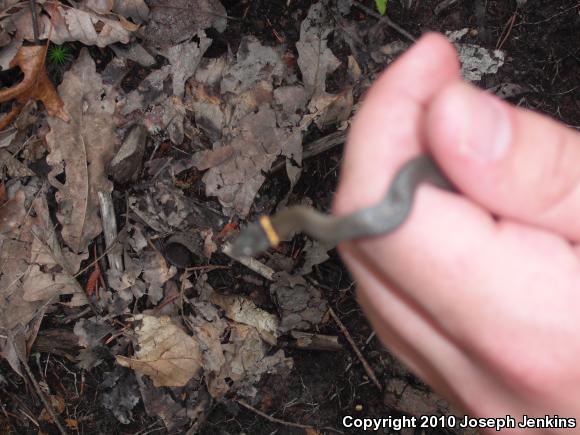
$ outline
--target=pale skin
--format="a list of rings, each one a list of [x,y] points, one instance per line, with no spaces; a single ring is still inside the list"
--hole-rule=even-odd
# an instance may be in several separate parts
[[[398,166],[418,153],[430,153],[461,194],[445,192],[426,184],[420,187],[411,216],[400,229],[386,236],[343,244],[339,249],[358,286],[357,297],[382,342],[404,363],[450,401],[474,417],[487,417],[555,414],[580,419],[580,175],[580,133],[542,115],[517,108],[461,81],[455,49],[441,35],[427,34],[380,76],[367,94],[349,135],[339,186],[335,200],[334,214],[346,214],[381,201]]]

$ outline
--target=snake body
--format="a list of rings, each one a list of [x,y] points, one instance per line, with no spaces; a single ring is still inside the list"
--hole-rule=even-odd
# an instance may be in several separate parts
[[[398,171],[383,200],[373,206],[342,216],[324,214],[306,206],[293,206],[285,208],[271,217],[263,217],[257,222],[252,223],[242,231],[232,244],[231,253],[235,256],[248,256],[255,255],[277,244],[279,240],[286,240],[299,232],[303,232],[315,239],[332,244],[337,244],[343,241],[389,233],[399,227],[406,219],[410,213],[417,188],[423,183],[428,183],[446,190],[453,190],[452,186],[432,159],[426,155],[421,155],[406,162]]]

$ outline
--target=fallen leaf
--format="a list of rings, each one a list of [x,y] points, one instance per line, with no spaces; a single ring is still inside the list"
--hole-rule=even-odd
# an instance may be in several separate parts
[[[76,295],[82,295],[86,304],[86,297],[72,276],[76,272],[83,257],[79,257],[60,247],[48,209],[46,201],[46,189],[31,189],[35,181],[31,181],[26,191],[27,199],[22,202],[21,193],[14,194],[15,201],[8,206],[14,208],[12,216],[23,216],[17,227],[10,223],[12,218],[7,219],[8,232],[0,235],[0,313],[0,352],[8,361],[15,371],[20,372],[19,354],[26,358],[26,342],[30,342],[36,333],[38,324],[50,303],[58,302],[60,294],[73,294],[73,300],[79,300]],[[25,210],[24,202],[32,203],[32,210]],[[27,300],[26,294],[34,296]]]
[[[334,55],[331,50],[327,45],[329,35],[334,29],[328,26],[330,20],[328,8],[324,4],[324,2],[318,2],[310,7],[307,17],[302,21],[301,26],[300,39],[296,44],[296,48],[298,52],[298,64],[302,73],[304,84],[308,94],[322,93],[326,91],[326,79],[328,75],[334,71],[340,66],[340,62]]]
[[[21,225],[22,221],[26,215],[26,211],[24,207],[25,195],[24,191],[19,190],[14,197],[3,203],[0,207],[0,236],[6,234],[13,233]],[[1,186],[2,196],[2,201],[5,194],[4,182]]]
[[[347,120],[351,114],[353,102],[352,89],[348,88],[337,94],[326,93],[326,78],[341,65],[340,61],[335,57],[328,45],[328,38],[335,28],[328,24],[332,21],[327,8],[322,1],[311,6],[307,16],[301,24],[300,40],[295,44],[298,52],[298,62],[302,75],[307,96],[311,98],[307,108],[311,114],[304,117],[301,122],[301,128],[305,131],[314,120],[319,128],[323,129],[327,125]]]
[[[265,343],[257,330],[250,326],[235,323],[231,325],[229,339],[222,346],[224,352],[225,362],[218,376],[209,381],[208,388],[213,397],[221,397],[229,390],[235,390],[238,394],[253,398],[257,392],[256,385],[265,373],[282,373],[293,367],[293,359],[285,357],[283,350],[279,350],[272,355],[268,355],[269,346]],[[230,386],[224,381],[229,378]]]
[[[105,373],[106,377],[102,387],[111,389],[104,392],[102,396],[102,403],[105,408],[111,411],[118,421],[124,424],[130,424],[133,420],[133,415],[132,411],[139,401],[139,390],[133,373],[116,366],[112,372]]]
[[[58,415],[59,415],[64,411],[65,407],[65,400],[61,396],[57,395],[47,395],[46,399],[47,399],[53,411]],[[41,421],[52,423],[54,422],[50,414],[45,407],[43,408],[38,418]]]
[[[276,345],[276,339],[278,332],[279,320],[277,316],[257,307],[251,299],[241,295],[225,295],[217,293],[213,293],[210,299],[212,303],[217,305],[224,310],[225,316],[236,322],[255,327],[261,334],[263,339],[272,345]]]
[[[213,150],[204,150],[196,152],[191,158],[191,162],[194,167],[199,170],[206,170],[221,164],[231,157],[233,155],[234,151],[231,146],[224,146]]]
[[[468,81],[478,81],[482,79],[483,75],[490,74],[496,74],[504,62],[505,55],[503,51],[499,50],[490,50],[480,46],[472,44],[468,44],[456,43],[455,45],[461,65],[461,72],[464,79]]]
[[[328,305],[321,292],[306,281],[303,277],[290,275],[283,272],[276,274],[276,279],[269,291],[276,302],[281,318],[279,328],[281,332],[286,332],[293,329],[302,330],[309,330],[316,325],[320,324],[324,315],[328,309]]]
[[[146,40],[156,45],[173,45],[192,38],[199,31],[213,27],[221,33],[225,30],[227,23],[227,12],[223,5],[217,0],[157,0],[149,3],[150,9],[149,20],[146,26],[140,31],[140,35]]]
[[[152,67],[156,63],[155,59],[142,45],[137,42],[133,42],[129,44],[114,44],[109,47],[115,52],[117,57],[126,60],[130,60],[137,63],[142,66],[147,67]]]
[[[76,430],[78,429],[78,422],[76,419],[66,418],[64,420],[65,424],[69,429]]]
[[[42,15],[41,20],[43,29],[40,32],[40,39],[49,39],[54,43],[60,45],[66,42],[73,41],[78,41],[86,45],[95,45],[99,47],[103,47],[118,42],[126,44],[130,41],[131,32],[125,28],[121,22],[103,16],[90,11],[84,11],[59,4],[54,3],[48,5],[45,9],[50,16]]]
[[[19,67],[24,75],[23,80],[11,88],[0,90],[0,102],[5,102],[16,99],[15,104],[10,113],[0,120],[0,129],[4,129],[20,112],[26,103],[31,99],[41,101],[44,105],[47,111],[50,116],[57,117],[66,122],[70,119],[62,101],[56,92],[52,83],[48,77],[44,65],[47,46],[33,45],[20,47],[15,56],[10,63],[10,68]]]
[[[110,163],[108,172],[115,181],[119,183],[126,183],[132,179],[134,180],[139,177],[142,167],[142,162],[145,151],[147,139],[147,133],[145,128],[141,125],[137,123],[130,131],[124,140],[122,145]]]
[[[208,301],[219,297],[207,282],[207,275],[201,275],[196,284],[202,301],[192,302],[193,313],[189,317],[189,324],[194,337],[199,343],[203,351],[203,376],[206,381],[209,393],[216,399],[221,399],[227,392],[236,392],[246,396],[253,397],[257,391],[255,386],[265,373],[284,373],[293,366],[293,359],[285,357],[282,349],[271,355],[271,344],[264,340],[264,333],[252,326],[226,320],[220,316],[218,309]],[[262,315],[253,303],[245,304],[247,316],[241,315],[251,322],[254,314],[258,317]],[[229,305],[227,298],[222,300],[224,307],[241,306],[234,303]],[[235,300],[237,296],[231,296],[231,301]],[[234,316],[235,308],[229,312]],[[266,320],[264,324],[269,324],[271,320]],[[258,325],[261,321],[256,318]]]
[[[120,111],[122,115],[127,115],[137,110],[147,111],[149,107],[162,101],[168,97],[164,91],[166,86],[169,87],[169,77],[171,68],[170,64],[165,66],[152,72],[139,84],[138,88],[130,92],[125,98]]]
[[[156,388],[142,375],[136,373],[136,377],[144,407],[147,413],[150,417],[159,418],[163,421],[168,432],[173,433],[181,432],[176,430],[188,424],[195,416],[191,408],[191,396],[198,397],[204,393],[195,389],[189,393],[188,400],[177,400],[173,391],[163,391],[166,389]],[[180,396],[186,395],[184,391]]]
[[[83,2],[86,7],[92,10],[97,13],[102,14],[107,14],[111,12],[113,5],[113,0],[84,0]]]
[[[179,97],[183,97],[185,89],[185,83],[195,72],[199,64],[204,53],[211,44],[212,40],[206,36],[205,31],[200,31],[197,35],[198,42],[194,41],[190,42],[186,42],[169,47],[161,51],[161,54],[167,58],[171,65],[171,72],[173,80],[173,95]]]
[[[2,47],[2,50],[0,50],[0,67],[2,70],[6,70],[10,68],[10,63],[22,45],[22,39],[14,38],[8,46]]]
[[[330,250],[334,249],[336,245],[333,243],[327,243],[317,240],[307,239],[304,246],[303,251],[305,255],[304,261],[299,270],[294,273],[300,275],[306,275],[312,272],[313,267],[324,262],[330,258],[328,254]]]
[[[150,301],[153,305],[157,304],[163,297],[163,285],[177,273],[177,269],[173,266],[170,266],[159,252],[154,250],[144,251],[141,257],[143,271],[143,280],[147,283],[148,287],[147,293]]]
[[[255,196],[265,180],[264,171],[268,170],[279,155],[283,154],[301,161],[302,141],[301,132],[297,129],[284,129],[277,126],[275,113],[269,105],[265,104],[259,107],[257,113],[250,113],[244,117],[236,128],[232,130],[232,135],[228,142],[234,152],[233,156],[219,165],[209,169],[204,175],[203,180],[206,185],[206,194],[217,197],[227,213],[242,216],[246,216],[249,212]]]
[[[115,133],[115,124],[113,118],[116,108],[116,99],[117,93],[111,86],[103,84],[101,78],[95,71],[95,64],[87,50],[83,49],[74,65],[65,75],[59,91],[65,103],[65,107],[71,115],[71,120],[68,124],[56,119],[49,119],[50,132],[45,136],[50,152],[47,157],[47,162],[52,168],[48,176],[50,184],[57,188],[56,198],[59,205],[57,217],[62,226],[61,235],[66,244],[75,252],[84,252],[92,239],[101,233],[101,221],[99,215],[98,191],[111,192],[112,184],[106,176],[105,169],[111,160],[118,140]],[[65,174],[66,180],[63,184],[56,177]]]
[[[144,0],[112,0],[113,4],[113,11],[118,14],[126,18],[131,18],[138,23],[142,23],[148,20],[149,14],[149,8]]]
[[[129,367],[141,373],[148,375],[153,381],[155,386],[182,387],[191,379],[198,376],[202,366],[202,356],[199,344],[180,327],[167,316],[157,317],[146,315],[137,315],[133,319],[142,323],[134,329],[137,335],[137,349],[133,358],[122,356],[116,357],[118,363],[125,367]]]
[[[282,52],[280,48],[265,46],[256,38],[252,36],[242,38],[235,60],[229,63],[226,67],[223,73],[223,78],[220,85],[221,93],[230,93],[238,95],[246,91],[255,89],[260,82],[266,82],[270,84],[275,80],[281,80],[286,73],[287,68],[282,59]]]

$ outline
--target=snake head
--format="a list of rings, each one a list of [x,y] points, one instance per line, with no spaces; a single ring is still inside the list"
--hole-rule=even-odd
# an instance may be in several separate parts
[[[271,245],[266,233],[259,222],[255,222],[250,224],[245,228],[241,232],[232,243],[230,252],[234,257],[249,256],[254,256],[267,250]]]

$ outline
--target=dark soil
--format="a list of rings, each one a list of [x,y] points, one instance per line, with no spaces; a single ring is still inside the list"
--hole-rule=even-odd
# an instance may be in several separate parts
[[[487,48],[495,48],[511,16],[517,13],[515,23],[502,47],[506,52],[506,62],[497,75],[488,76],[480,84],[484,89],[503,83],[516,83],[527,87],[529,91],[513,100],[515,104],[547,114],[575,128],[580,128],[580,46],[577,39],[580,29],[580,18],[577,0],[528,1],[524,8],[517,10],[514,1],[488,1],[484,16],[476,16],[476,1],[460,1],[437,17],[433,12],[439,1],[416,1],[410,10],[404,9],[398,1],[388,3],[389,17],[412,34],[467,27],[478,30],[472,41]],[[287,354],[294,359],[295,367],[289,377],[266,376],[258,387],[260,400],[256,408],[277,419],[325,428],[334,428],[344,433],[356,433],[343,427],[341,421],[345,415],[386,418],[390,415],[400,415],[403,410],[386,407],[383,395],[367,377],[360,362],[333,321],[328,319],[317,332],[340,336],[344,347],[344,352],[308,352],[287,348]],[[114,363],[110,361],[90,371],[82,371],[62,353],[45,349],[34,351],[28,363],[37,379],[45,379],[51,390],[59,393],[67,402],[62,417],[76,419],[79,429],[70,429],[71,433],[108,433],[131,434],[166,433],[162,421],[147,416],[141,403],[133,409],[133,423],[121,426],[111,413],[101,406],[103,374],[113,369]],[[301,22],[312,2],[302,0],[225,0],[224,4],[232,18],[224,35],[211,34],[215,41],[207,56],[217,56],[229,48],[235,51],[243,35],[252,34],[270,45],[285,43],[291,50],[299,36]],[[428,392],[427,387],[403,369],[371,335],[372,331],[355,300],[355,286],[334,252],[330,260],[317,267],[311,276],[322,288],[329,303],[346,327],[383,384],[393,376],[406,379],[411,387]],[[33,389],[11,370],[5,362],[0,362],[0,434],[57,433],[54,425],[43,421],[38,429],[27,414],[37,419],[43,407]],[[243,407],[233,400],[213,405],[208,412],[202,434],[303,434],[304,430],[270,421]],[[336,185],[342,150],[338,147],[305,162],[302,178],[294,192],[314,199],[320,208],[328,208]],[[270,208],[288,190],[284,175],[272,174],[262,191],[262,199],[255,204],[255,213]],[[217,284],[234,282],[242,274],[251,273],[240,268],[227,271],[217,270],[210,272],[210,280]],[[40,332],[63,327],[54,313],[46,316]],[[375,18],[353,8],[351,18],[360,22],[377,23]],[[109,60],[112,55],[109,50],[94,51],[96,57]],[[385,36],[385,43],[401,37],[390,29]],[[349,54],[347,48],[339,46],[338,54]],[[268,307],[267,297],[262,296],[263,306]],[[373,9],[373,1],[365,1],[365,5]],[[313,132],[312,137],[321,136],[325,132]],[[291,253],[300,247],[300,239]],[[357,405],[363,406],[361,411],[354,410]]]

